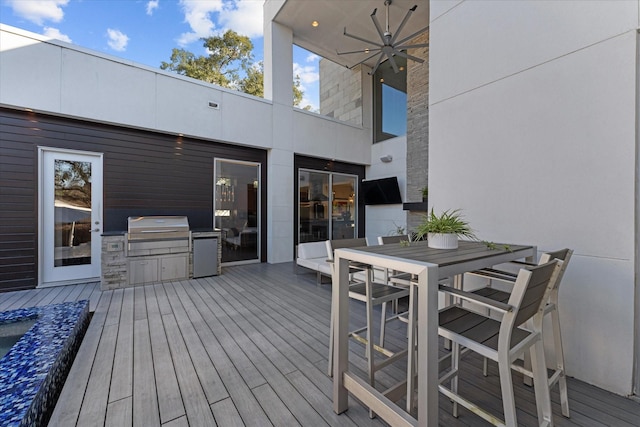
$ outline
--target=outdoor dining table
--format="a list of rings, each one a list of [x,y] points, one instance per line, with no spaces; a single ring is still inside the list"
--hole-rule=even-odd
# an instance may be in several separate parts
[[[537,247],[529,245],[508,245],[479,242],[460,241],[457,249],[435,249],[427,247],[427,242],[412,242],[409,246],[398,244],[389,244],[356,248],[336,249],[334,254],[335,270],[332,287],[332,301],[335,316],[333,388],[333,401],[334,411],[339,414],[347,410],[349,392],[392,426],[438,426],[438,282],[442,279],[455,277],[470,271],[524,258],[531,262],[536,261]],[[348,350],[348,305],[349,267],[351,263],[374,266],[412,274],[417,277],[418,326],[417,331],[418,353],[418,372],[417,419],[397,405],[367,382],[349,371]]]

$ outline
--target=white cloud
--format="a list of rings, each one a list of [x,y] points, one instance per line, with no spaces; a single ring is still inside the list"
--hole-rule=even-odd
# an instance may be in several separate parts
[[[181,34],[178,40],[178,45],[185,46],[200,39],[223,33],[227,30],[231,29],[242,35],[252,38],[262,36],[263,24],[263,0],[179,0],[185,17],[185,22],[190,25],[191,31]]]
[[[302,66],[297,63],[293,63],[293,73],[294,77],[299,76],[300,78],[302,88],[306,84],[310,84],[319,81],[319,73],[317,67],[314,65]]]
[[[312,53],[310,53],[306,58],[306,62],[315,62],[319,61],[320,57],[319,55]]]
[[[223,10],[220,12],[219,21],[224,30],[231,29],[240,34],[250,38],[261,37],[263,33],[263,0],[238,0],[236,1],[228,1],[224,3]]]
[[[311,108],[308,108],[309,111],[319,113],[319,107],[316,103],[305,96],[304,95],[298,107],[299,108],[305,108],[308,106]]]
[[[149,0],[147,3],[146,7],[146,11],[147,15],[152,15],[155,9],[157,9],[159,6],[159,0]]]
[[[64,16],[64,12],[62,8],[68,4],[70,0],[9,0],[8,3],[15,14],[24,18],[38,25],[43,25],[44,21],[60,22]]]
[[[180,0],[180,4],[185,16],[185,22],[188,23],[192,31],[187,33],[183,33],[178,39],[178,45],[185,46],[201,38],[209,37],[213,34],[216,27],[210,16],[212,13],[221,11],[223,6],[222,0]]]
[[[61,33],[59,29],[50,27],[44,27],[43,31],[43,35],[52,39],[63,41],[68,43],[72,43],[72,41],[69,36],[66,35]]]
[[[112,29],[107,29],[108,43],[109,47],[116,51],[125,51],[129,40],[129,37],[117,29]]]

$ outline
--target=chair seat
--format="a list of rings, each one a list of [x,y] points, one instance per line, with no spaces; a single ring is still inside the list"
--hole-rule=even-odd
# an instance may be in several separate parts
[[[409,290],[405,288],[399,288],[379,283],[373,282],[371,283],[372,293],[371,298],[376,301],[377,304],[387,301],[389,301],[404,297],[409,295]],[[366,283],[357,283],[349,286],[349,296],[354,299],[365,301],[366,297]]]
[[[485,287],[471,292],[475,294],[484,297],[492,299],[492,300],[506,303],[509,299],[510,293],[493,288],[489,287]]]
[[[457,305],[453,305],[443,310],[439,313],[439,334],[444,337],[451,339],[453,334],[457,335],[466,339],[474,341],[495,352],[498,352],[498,338],[501,323],[495,320],[469,311]],[[511,341],[511,349],[530,336],[531,332],[518,328],[513,329]]]

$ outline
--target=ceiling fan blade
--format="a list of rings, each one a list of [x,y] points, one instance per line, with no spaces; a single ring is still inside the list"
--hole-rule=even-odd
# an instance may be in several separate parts
[[[348,37],[355,39],[374,46],[379,47],[379,44],[376,42],[371,41],[363,38],[356,35],[351,34],[347,33],[346,28],[345,26],[344,32],[343,34]]]
[[[382,61],[383,57],[385,56],[384,53],[381,53],[375,65],[370,73],[367,74],[372,75],[374,75],[379,66]]]
[[[370,15],[373,22],[380,37],[384,44],[386,44],[385,39],[384,33],[376,16],[376,13],[377,9],[374,9],[373,13]]]
[[[361,53],[365,53],[376,52],[382,50],[379,48],[375,48],[371,49],[362,49],[354,51],[344,52],[340,52],[336,51],[336,54],[339,55],[354,54]]]
[[[429,26],[427,26],[422,29],[404,38],[396,43],[396,45],[400,45],[405,42],[412,39],[421,34],[429,29]]]
[[[422,63],[425,61],[421,58],[411,55],[410,55],[405,52],[394,49],[394,54],[411,60],[415,62]]]
[[[393,69],[396,74],[399,72],[399,69],[397,64],[392,54],[387,53],[387,56],[391,65]]]
[[[416,48],[429,47],[429,43],[421,43],[423,44],[407,45],[397,45],[396,44],[395,49],[400,50],[412,49]]]
[[[414,5],[413,7],[408,10],[404,18],[393,36],[390,42],[391,45],[393,45],[398,36],[401,32],[403,28],[406,24],[408,20],[417,7],[417,5]]]

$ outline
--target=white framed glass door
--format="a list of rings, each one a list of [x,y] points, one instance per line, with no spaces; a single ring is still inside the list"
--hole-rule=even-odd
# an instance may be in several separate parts
[[[44,286],[56,284],[75,283],[99,278],[101,271],[101,248],[103,181],[102,154],[86,152],[39,147],[39,285]]]

